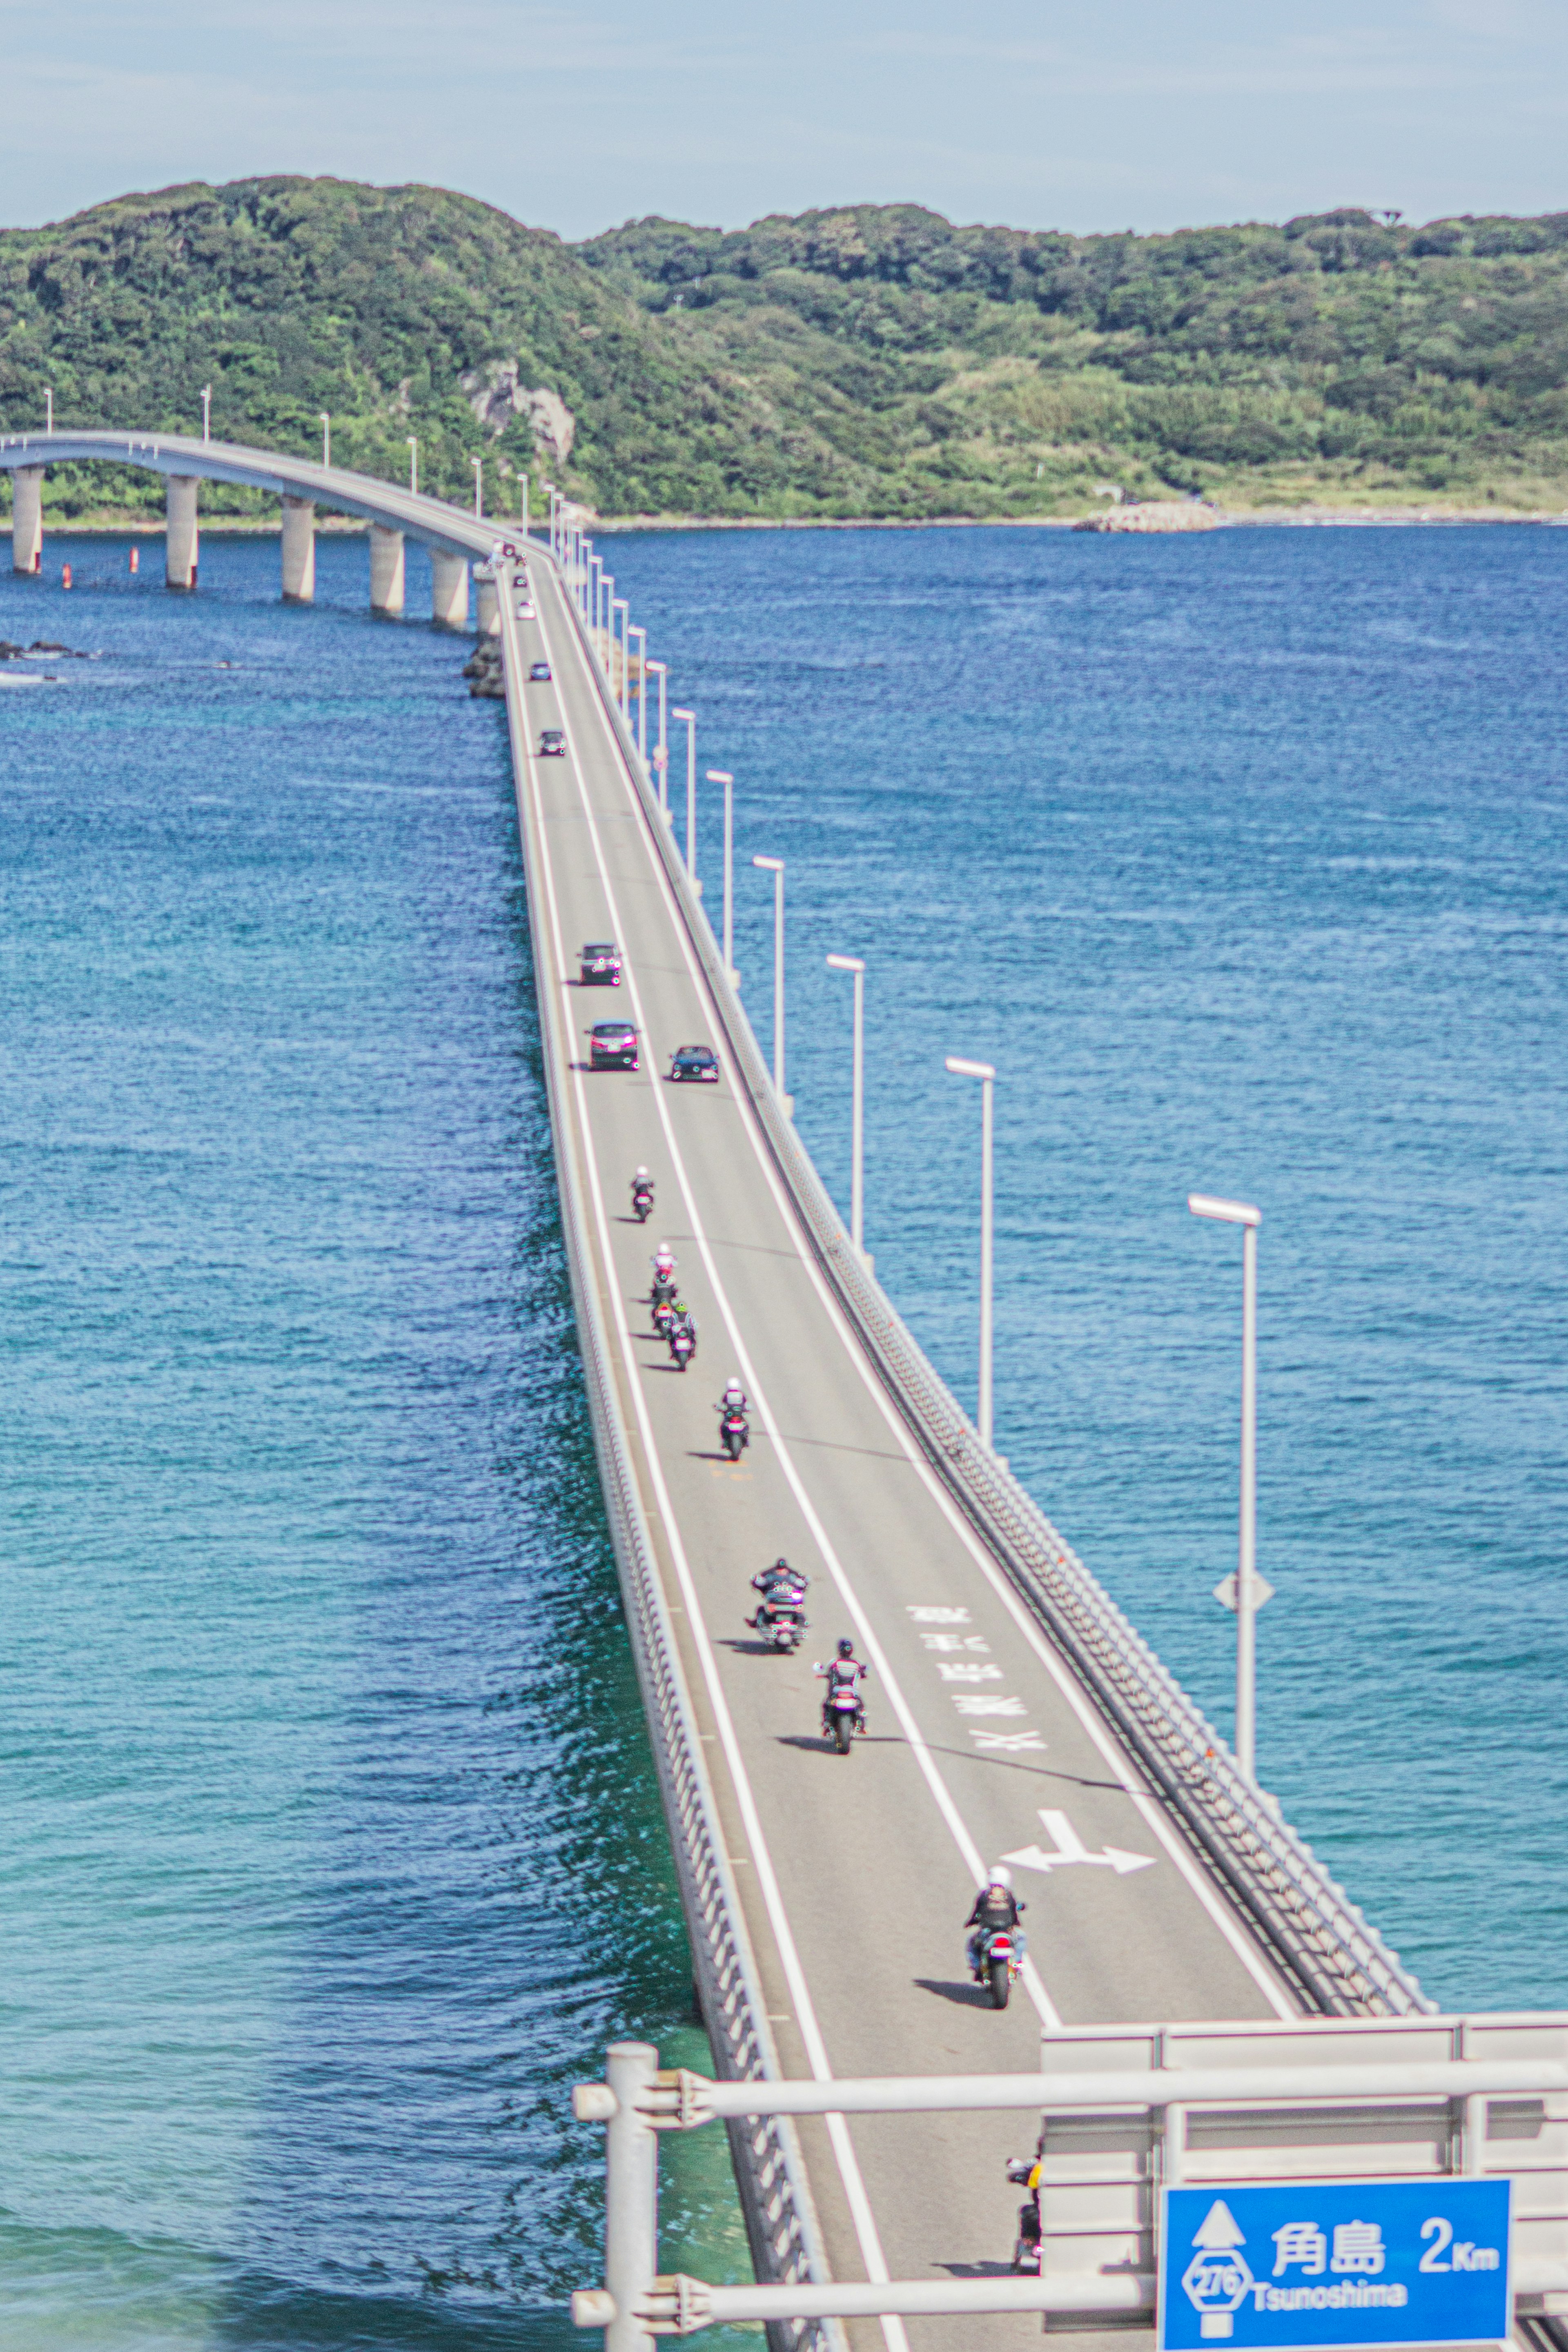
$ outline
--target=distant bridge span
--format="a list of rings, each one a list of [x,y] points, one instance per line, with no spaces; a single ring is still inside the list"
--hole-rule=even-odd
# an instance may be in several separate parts
[[[136,467],[164,475],[168,483],[165,576],[171,588],[187,590],[195,586],[199,556],[197,487],[205,479],[268,491],[282,500],[282,593],[288,601],[310,602],[314,592],[314,514],[318,506],[363,519],[371,524],[371,606],[379,613],[400,614],[405,602],[404,545],[411,536],[432,553],[432,619],[457,629],[468,626],[468,561],[488,554],[508,525],[495,518],[470,517],[443,500],[340,467],[274,451],[166,434],[65,429],[0,436],[0,468],[13,473],[13,570],[25,577],[40,572],[43,537],[42,482],[49,465],[94,462]]]

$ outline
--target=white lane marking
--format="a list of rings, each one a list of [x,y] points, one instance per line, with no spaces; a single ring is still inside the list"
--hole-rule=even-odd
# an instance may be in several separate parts
[[[972,1730],[970,1736],[980,1751],[1011,1753],[1046,1750],[1047,1741],[1036,1731],[1032,1729],[1018,1733],[1004,1733]]]
[[[934,1606],[906,1604],[907,1612],[912,1622],[918,1624],[962,1625],[970,1622],[970,1612],[966,1607]]]
[[[878,1674],[932,1796],[977,1886],[984,1885],[988,1868],[939,1771],[867,1613],[845,1570],[770,1406],[731,1306],[696,1202],[662,1087],[654,1087],[654,1099],[668,1152],[710,1285],[731,1339],[740,1373],[774,1450],[802,1516],[853,1620],[869,1661]],[[569,746],[585,821],[615,931],[622,936],[616,896],[574,742]],[[1062,2022],[1031,1961],[1022,1970],[1026,1990],[1044,2023],[1054,2028]],[[640,1030],[648,1034],[637,978],[628,962],[626,978]],[[610,738],[617,774],[622,776],[618,748]]]
[[[645,1450],[717,1726],[752,1852],[759,1881],[813,2074],[818,2081],[833,2079],[825,2043],[719,1676],[717,1664],[665,1480],[628,1326],[617,1315],[616,1334]],[[882,2284],[890,2276],[864,2179],[843,2115],[829,2115],[826,2122],[868,2280]],[[601,1263],[603,1295],[617,1298],[612,1247],[581,1069],[574,1066],[567,1074],[574,1091]],[[563,936],[537,770],[531,754],[524,752],[526,788],[532,799],[543,886],[557,954]],[[889,2352],[909,2352],[901,2319],[888,2315],[880,2321]],[[604,874],[603,853],[595,836],[595,846]],[[658,1082],[650,1079],[657,1102]]]
[[[1037,1815],[1055,1843],[1055,1851],[1047,1853],[1037,1845],[1005,1855],[1003,1860],[1049,1874],[1055,1869],[1074,1865],[1110,1867],[1120,1877],[1152,1865],[1155,1859],[1108,1845],[1097,1853],[1087,1850],[1064,1811],[1042,1809]]]
[[[1227,1944],[1279,2016],[1292,2020],[1301,2014],[1154,1796],[1139,1787],[1132,1767],[1081,1685],[963,1517],[887,1395],[801,1234],[799,1216],[763,1144],[759,1126],[748,1116],[742,1124],[805,1273],[816,1290],[831,1326],[899,1446],[946,1518],[955,1537],[995,1592],[1079,1721],[1080,1726]],[[629,803],[656,887],[663,894],[668,885],[642,808],[599,698],[594,693],[594,710]],[[710,998],[707,980],[683,921],[677,918],[673,928],[699,1001]]]
[[[954,1704],[960,1714],[968,1717],[1017,1717],[1027,1712],[1024,1700],[1016,1696],[987,1697],[960,1696],[955,1697]]]

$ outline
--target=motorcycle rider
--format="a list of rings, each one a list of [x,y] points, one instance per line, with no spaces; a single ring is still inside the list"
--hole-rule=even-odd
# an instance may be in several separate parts
[[[855,1657],[853,1641],[847,1636],[838,1640],[837,1657],[826,1665],[815,1664],[813,1673],[826,1679],[827,1686],[823,1707],[823,1726],[825,1732],[831,1732],[832,1700],[837,1692],[848,1687],[856,1696],[856,1731],[864,1735],[867,1729],[866,1713],[859,1685],[863,1678],[868,1678],[868,1667]]]
[[[696,1353],[697,1329],[694,1317],[683,1300],[676,1298],[668,1334],[672,1354],[675,1353],[674,1343],[678,1334],[683,1334],[690,1339],[692,1356]]]
[[[993,1934],[1009,1933],[1020,1958],[1026,1948],[1027,1937],[1018,1927],[1018,1919],[1027,1906],[1018,1901],[1012,1892],[1012,1874],[1005,1864],[994,1864],[963,1926],[974,1931],[969,1936],[967,1953],[971,1971],[978,1973],[983,1946]]]
[[[1018,2231],[1011,2267],[1015,2273],[1039,2273],[1043,2231],[1043,2214],[1040,2189],[1043,2173],[1044,2139],[1042,2135],[1036,2157],[1008,2159],[1005,2170],[1008,2182],[1026,2188],[1029,2195],[1018,2210]]]
[[[636,1170],[631,1185],[631,1194],[634,1212],[643,1215],[651,1208],[654,1198],[654,1184],[647,1166],[640,1166]]]
[[[794,1570],[783,1555],[772,1565],[751,1579],[752,1586],[762,1596],[755,1615],[746,1622],[755,1630],[764,1634],[768,1633],[777,1610],[802,1607],[809,1580],[803,1572]]]
[[[676,1260],[668,1244],[661,1244],[653,1259],[653,1279],[649,1296],[650,1303],[655,1308],[666,1302],[674,1303],[677,1294],[675,1273]]]
[[[739,1413],[744,1416],[749,1402],[737,1375],[732,1374],[725,1386],[719,1409],[724,1414]]]

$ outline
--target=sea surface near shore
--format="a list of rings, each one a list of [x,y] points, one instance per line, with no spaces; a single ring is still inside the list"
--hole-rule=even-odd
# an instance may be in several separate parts
[[[467,697],[463,641],[366,616],[363,544],[323,541],[314,611],[279,608],[274,547],[213,534],[195,598],[171,597],[111,540],[49,541],[50,579],[0,583],[0,636],[91,651],[0,709],[6,898],[5,1392],[6,2078],[0,2098],[0,2348],[563,2348],[565,2293],[596,2275],[597,2136],[569,2122],[566,2093],[626,2031],[697,2063],[686,1954],[584,1424],[534,1035],[531,977],[501,713]],[[868,1237],[889,1292],[963,1396],[973,1397],[978,1108],[942,1055],[997,1062],[998,1444],[1173,1668],[1226,1726],[1234,1626],[1209,1594],[1234,1561],[1239,1250],[1184,1210],[1194,1186],[1262,1202],[1260,1313],[1261,1777],[1440,2000],[1462,2008],[1560,2001],[1565,1933],[1563,1315],[1568,1269],[1568,599],[1556,533],[1457,529],[1128,539],[1021,531],[646,534],[616,548],[617,583],[699,714],[698,761],[737,774],[739,964],[759,1032],[770,1032],[771,904],[751,854],[787,857],[791,1084],[805,1139],[846,1202],[849,999],[826,952],[868,957]],[[720,2140],[666,2148],[666,2265],[733,2276],[745,2265]],[[699,862],[717,908],[720,812],[704,793]]]

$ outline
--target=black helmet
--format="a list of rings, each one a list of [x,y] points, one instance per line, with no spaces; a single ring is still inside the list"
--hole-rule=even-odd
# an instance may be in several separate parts
[[[853,1641],[848,1637],[841,1637],[838,1642],[837,1648],[838,1655],[842,1658],[847,1658],[853,1654]]]
[[[773,1564],[775,1569],[788,1572],[790,1564],[784,1556],[780,1555]]]

